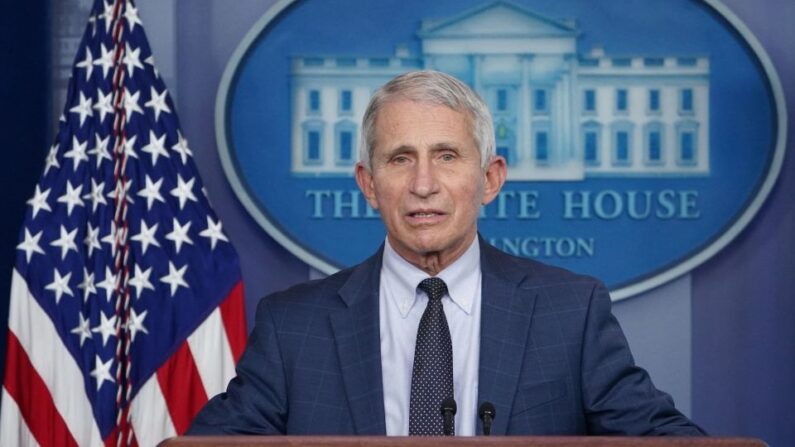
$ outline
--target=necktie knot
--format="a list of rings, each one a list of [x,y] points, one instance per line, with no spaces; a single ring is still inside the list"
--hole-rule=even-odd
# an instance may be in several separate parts
[[[430,300],[440,300],[444,295],[447,291],[447,287],[445,283],[442,279],[435,277],[431,277],[423,280],[418,286],[419,289],[425,292],[428,296]]]

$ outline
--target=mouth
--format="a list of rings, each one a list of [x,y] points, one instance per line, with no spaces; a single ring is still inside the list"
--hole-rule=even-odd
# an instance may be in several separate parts
[[[410,212],[406,214],[407,220],[414,225],[429,225],[441,222],[448,214],[438,210],[428,210],[424,209]]]

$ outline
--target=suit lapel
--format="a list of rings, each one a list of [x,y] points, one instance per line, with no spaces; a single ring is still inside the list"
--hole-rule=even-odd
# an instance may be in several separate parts
[[[345,309],[330,315],[345,391],[351,411],[356,435],[386,435],[380,350],[380,332],[378,299],[382,253],[380,249],[375,255],[355,269],[339,291],[340,298],[347,304]]]
[[[505,255],[481,240],[482,300],[478,402],[492,402],[496,409],[496,414],[492,427],[492,434],[503,435],[507,432],[509,417],[519,381],[536,294],[522,292],[520,286],[527,273],[512,268]],[[482,422],[478,419],[476,432],[482,435]]]

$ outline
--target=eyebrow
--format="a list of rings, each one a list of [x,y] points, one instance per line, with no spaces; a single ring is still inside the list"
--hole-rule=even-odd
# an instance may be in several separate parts
[[[452,142],[443,141],[434,144],[430,147],[430,151],[433,152],[443,151],[446,150],[459,151],[458,145]],[[417,152],[416,146],[408,145],[401,145],[393,149],[387,151],[384,155],[388,156],[392,156],[396,154],[410,152]]]
[[[393,157],[398,154],[417,152],[417,150],[414,146],[406,145],[402,145],[390,150],[389,150],[382,154],[384,159],[389,159]]]
[[[403,144],[393,149],[389,150],[382,154],[383,160],[388,160],[399,154],[415,153],[419,152],[415,146]],[[460,152],[458,146],[452,142],[444,141],[433,144],[430,148],[430,152],[435,153],[446,151],[452,151],[458,153]]]
[[[446,151],[450,151],[459,152],[459,146],[451,142],[440,142],[431,146],[430,150],[433,152]]]

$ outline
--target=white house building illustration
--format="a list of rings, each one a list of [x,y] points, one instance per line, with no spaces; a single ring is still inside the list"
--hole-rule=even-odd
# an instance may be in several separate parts
[[[393,77],[406,71],[425,68],[447,72],[468,83],[487,102],[494,118],[498,153],[508,160],[509,170],[508,180],[577,180],[599,176],[624,177],[709,175],[709,59],[705,56],[679,55],[654,56],[634,55],[608,55],[600,46],[579,54],[577,43],[579,31],[572,20],[551,20],[507,1],[496,1],[445,19],[423,21],[417,33],[422,54],[411,54],[405,45],[398,45],[393,56],[373,57],[350,55],[294,56],[291,73],[292,117],[292,174],[312,176],[351,176],[357,159],[359,124],[372,92]]]

